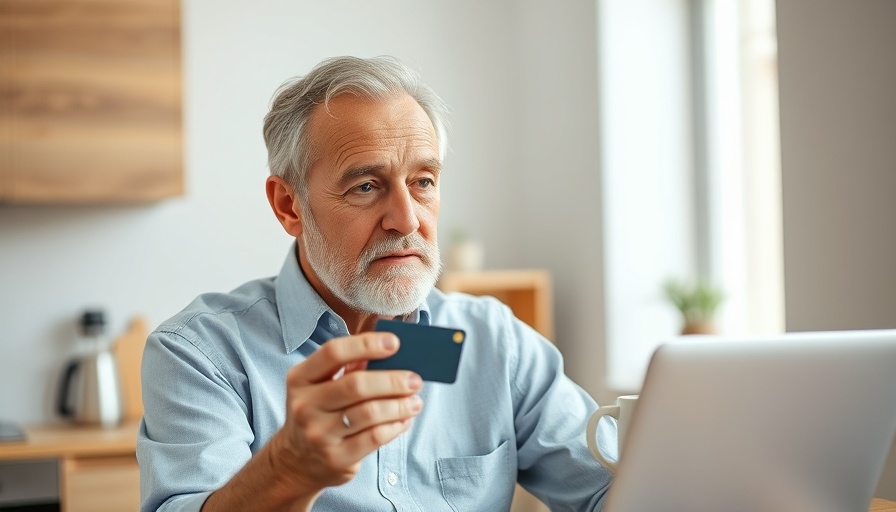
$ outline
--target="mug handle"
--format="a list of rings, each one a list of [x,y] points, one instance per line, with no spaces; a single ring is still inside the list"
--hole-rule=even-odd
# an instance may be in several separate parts
[[[615,418],[618,422],[620,409],[618,405],[609,405],[601,407],[594,412],[589,419],[586,431],[586,437],[589,449],[596,460],[613,473],[616,473],[617,463],[606,459],[600,450],[597,441],[597,429],[600,419],[604,416],[609,416]]]

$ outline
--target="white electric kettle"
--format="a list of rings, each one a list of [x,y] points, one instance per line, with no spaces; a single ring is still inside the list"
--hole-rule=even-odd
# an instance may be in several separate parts
[[[57,404],[57,410],[60,415],[77,423],[88,424],[96,424],[109,427],[119,424],[122,418],[123,412],[119,372],[116,359],[103,335],[105,323],[103,311],[86,311],[82,317],[81,326],[85,341],[83,352],[68,361],[62,374]]]

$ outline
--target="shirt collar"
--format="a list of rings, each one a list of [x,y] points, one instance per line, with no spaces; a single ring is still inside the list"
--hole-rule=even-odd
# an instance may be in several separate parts
[[[309,340],[319,322],[326,321],[327,317],[340,318],[337,314],[328,306],[307,280],[298,262],[297,243],[291,245],[280,272],[275,281],[275,290],[278,312],[286,353],[291,353]],[[409,315],[406,321],[429,325],[431,321],[431,314],[428,301],[424,301],[416,310]]]

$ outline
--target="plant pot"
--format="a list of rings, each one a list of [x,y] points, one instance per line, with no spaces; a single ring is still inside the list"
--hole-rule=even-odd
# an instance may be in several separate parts
[[[683,335],[709,335],[718,333],[712,321],[700,321],[698,322],[686,322],[683,327],[681,333]]]

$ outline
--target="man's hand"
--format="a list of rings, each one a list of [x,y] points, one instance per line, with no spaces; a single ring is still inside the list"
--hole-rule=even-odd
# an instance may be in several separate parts
[[[423,406],[417,394],[423,383],[417,374],[407,371],[364,371],[368,360],[388,357],[397,352],[399,341],[392,333],[370,332],[358,335],[331,339],[306,360],[292,368],[287,376],[287,408],[285,426],[272,438],[273,464],[285,471],[284,475],[292,484],[315,494],[327,487],[346,483],[355,476],[363,458],[405,431]]]
[[[324,488],[345,483],[355,476],[364,457],[404,432],[423,406],[416,393],[423,387],[421,377],[409,371],[364,371],[368,360],[391,356],[398,351],[398,339],[391,333],[368,332],[360,335],[331,339],[306,360],[290,369],[287,378],[286,423],[257,454],[222,488],[212,493],[203,505],[203,512],[252,510],[289,511],[309,511]]]

